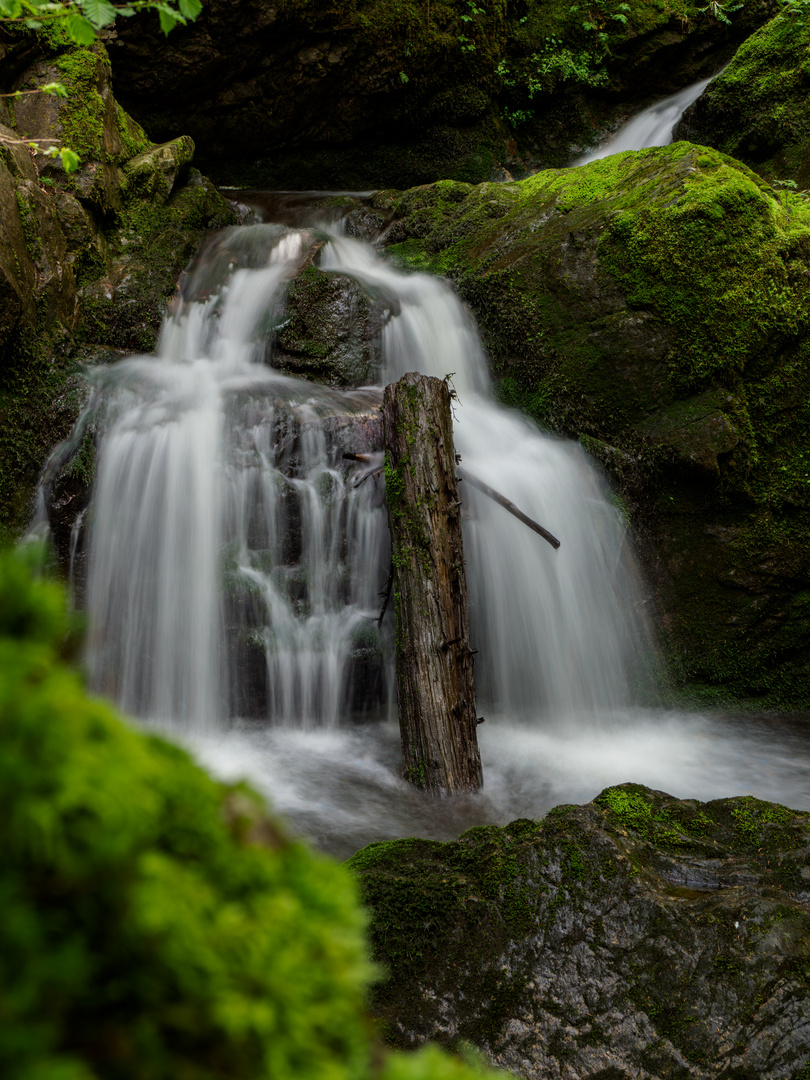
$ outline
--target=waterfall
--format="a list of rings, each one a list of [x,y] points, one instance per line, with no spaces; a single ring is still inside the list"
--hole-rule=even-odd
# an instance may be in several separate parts
[[[639,113],[622,126],[617,133],[594,150],[578,157],[573,164],[580,165],[624,151],[634,151],[649,147],[669,145],[672,141],[675,126],[685,111],[702,93],[715,76],[694,83]]]
[[[551,436],[492,400],[485,358],[473,318],[447,283],[423,274],[405,274],[385,262],[370,245],[332,231],[257,225],[221,231],[206,244],[185,278],[163,331],[157,358],[132,358],[94,373],[100,400],[97,482],[90,512],[89,663],[92,685],[134,715],[205,732],[236,716],[300,728],[336,728],[353,714],[384,714],[391,701],[391,612],[379,633],[376,623],[390,556],[381,479],[344,460],[343,453],[380,451],[379,387],[342,392],[284,375],[272,367],[289,281],[319,256],[321,271],[347,276],[385,307],[380,347],[384,382],[412,369],[453,380],[456,439],[464,467],[506,496],[563,540],[558,553],[476,489],[464,490],[465,535],[479,701],[491,716],[532,723],[591,723],[632,702],[653,656],[626,527],[581,447]]]

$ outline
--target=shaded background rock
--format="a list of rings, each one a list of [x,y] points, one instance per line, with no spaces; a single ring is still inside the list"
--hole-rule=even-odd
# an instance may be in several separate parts
[[[316,0],[312,3],[210,0],[196,22],[165,39],[150,19],[121,21],[109,41],[117,93],[126,107],[156,138],[168,139],[187,131],[196,142],[202,165],[219,182],[299,189],[403,187],[447,177],[473,181],[503,176],[504,166],[518,175],[537,165],[560,165],[635,108],[716,71],[739,43],[775,9],[770,2],[745,2],[729,24],[712,17],[709,7],[687,2],[680,13],[645,0],[624,10],[597,5],[581,9],[565,0],[546,3],[471,5],[464,0],[435,0],[431,5],[412,5],[386,0]]]
[[[810,817],[748,796],[700,804],[628,784],[606,790],[586,807],[558,806],[541,822],[521,820],[504,827],[474,827],[452,843],[408,839],[370,845],[349,859],[370,912],[373,955],[387,973],[374,990],[372,1005],[389,1043],[405,1048],[433,1039],[455,1047],[464,1039],[483,1050],[491,1062],[532,1080],[672,1080],[730,1079],[789,1080],[802,1076],[810,1061],[810,860]]]
[[[503,400],[561,434],[578,436],[611,474],[639,537],[676,682],[708,701],[713,695],[775,706],[807,708],[810,646],[810,564],[803,539],[810,527],[810,460],[804,450],[810,373],[807,333],[810,218],[801,204],[787,213],[778,194],[745,167],[715,152],[683,144],[620,155],[573,170],[544,172],[518,184],[466,186],[448,181],[406,192],[395,200],[395,220],[386,234],[389,251],[408,265],[449,275],[477,315]]]

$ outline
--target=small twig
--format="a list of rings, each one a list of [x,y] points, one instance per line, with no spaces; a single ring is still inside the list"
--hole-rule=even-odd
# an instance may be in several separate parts
[[[384,595],[384,599],[381,611],[376,623],[378,630],[380,629],[390,600],[394,576],[394,568],[392,563],[390,568],[389,575],[384,588],[379,595]]]
[[[541,525],[523,513],[517,506],[504,496],[488,485],[474,476],[465,469],[462,476],[468,483],[477,488],[489,497],[498,503],[522,522],[545,539],[550,545],[556,549],[560,548],[560,541]]]
[[[375,477],[384,472],[384,466],[379,466],[379,467],[362,473],[352,484],[355,489],[359,487],[364,481],[370,477]]]

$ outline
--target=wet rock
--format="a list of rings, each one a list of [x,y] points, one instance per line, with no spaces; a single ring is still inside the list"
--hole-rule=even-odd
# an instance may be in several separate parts
[[[326,273],[311,265],[291,284],[288,296],[287,317],[278,335],[270,362],[280,370],[336,386],[353,387],[368,385],[377,381],[380,369],[380,337],[384,315],[383,306],[369,299],[355,282],[345,276]]]
[[[490,1061],[528,1079],[703,1080],[737,1077],[780,1080],[801,1076],[810,1061],[810,984],[810,816],[748,797],[697,803],[628,784],[606,790],[589,805],[556,807],[543,822],[517,821],[506,827],[474,827],[453,843],[407,840],[373,844],[349,860],[370,913],[373,955],[387,973],[374,992],[372,1005],[391,1044],[410,1047],[432,1038],[451,1046],[464,1039],[481,1048]]]
[[[520,183],[469,185],[448,181],[407,191],[394,199],[394,220],[383,237],[390,253],[407,265],[450,276],[478,318],[503,403],[522,409],[544,427],[581,439],[610,473],[641,544],[651,588],[650,596],[677,683],[707,699],[718,693],[753,705],[810,708],[810,626],[805,605],[810,586],[810,558],[801,539],[810,529],[810,460],[805,449],[810,383],[807,280],[810,275],[810,208],[801,200],[786,209],[783,198],[745,166],[709,149],[682,144],[612,157],[574,170],[546,171]]]

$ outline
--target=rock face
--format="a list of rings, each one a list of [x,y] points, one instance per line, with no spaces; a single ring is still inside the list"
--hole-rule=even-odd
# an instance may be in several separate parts
[[[295,0],[210,0],[196,22],[164,39],[152,20],[122,20],[110,45],[117,92],[125,106],[157,137],[169,139],[182,130],[194,137],[206,169],[219,180],[277,188],[367,188],[388,185],[406,186],[447,177],[475,181],[540,164],[563,164],[601,129],[653,95],[664,95],[711,73],[772,10],[771,2],[746,1],[727,24],[712,17],[708,7],[687,1],[679,10],[644,0],[627,7],[598,4],[580,8],[566,0],[527,5],[477,4],[462,0],[439,0],[411,6],[392,0],[316,0],[303,6]]]
[[[810,119],[807,108],[807,53],[810,46],[810,10],[800,4],[779,14],[743,44],[725,69],[684,116],[678,126],[676,136],[715,147],[742,160],[768,179],[795,181],[801,189],[810,186]]]
[[[606,790],[589,805],[557,807],[543,822],[517,821],[505,827],[474,827],[451,844],[409,839],[371,845],[349,860],[370,911],[373,954],[388,973],[374,993],[373,1007],[391,1044],[408,1047],[432,1038],[453,1046],[464,1039],[481,1048],[492,1062],[530,1080],[796,1080],[810,1069],[810,816],[747,797],[698,804],[629,784]]]
[[[682,144],[621,155],[574,170],[546,171],[518,184],[470,186],[449,182],[376,198],[391,205],[396,218],[387,235],[389,250],[407,263],[451,276],[479,319],[504,402],[521,408],[547,428],[579,438],[613,476],[640,536],[675,677],[709,697],[718,693],[750,702],[808,706],[810,564],[804,539],[810,526],[810,487],[805,450],[810,384],[807,277],[810,273],[810,217],[803,203],[787,214],[778,194],[745,167],[712,150]]]
[[[204,229],[233,222],[233,211],[208,181],[189,168],[195,147],[187,136],[156,147],[116,102],[110,86],[110,63],[103,45],[76,49],[56,29],[40,34],[0,31],[0,57],[3,63],[4,91],[22,90],[25,95],[0,106],[0,472],[0,536],[17,537],[31,515],[34,487],[48,452],[67,434],[83,402],[82,381],[66,373],[71,359],[92,360],[101,349],[151,351],[178,274],[194,252]],[[67,146],[81,157],[80,170],[69,175],[43,150],[49,145]],[[36,92],[39,85],[61,81],[69,95],[63,99]],[[40,152],[31,153],[24,140],[39,140]]]
[[[383,304],[365,295],[355,282],[345,276],[322,272],[314,265],[306,268],[291,284],[287,299],[287,318],[278,336],[272,356],[272,366],[291,374],[342,387],[356,387],[377,382],[380,362],[380,338],[383,322]]]

